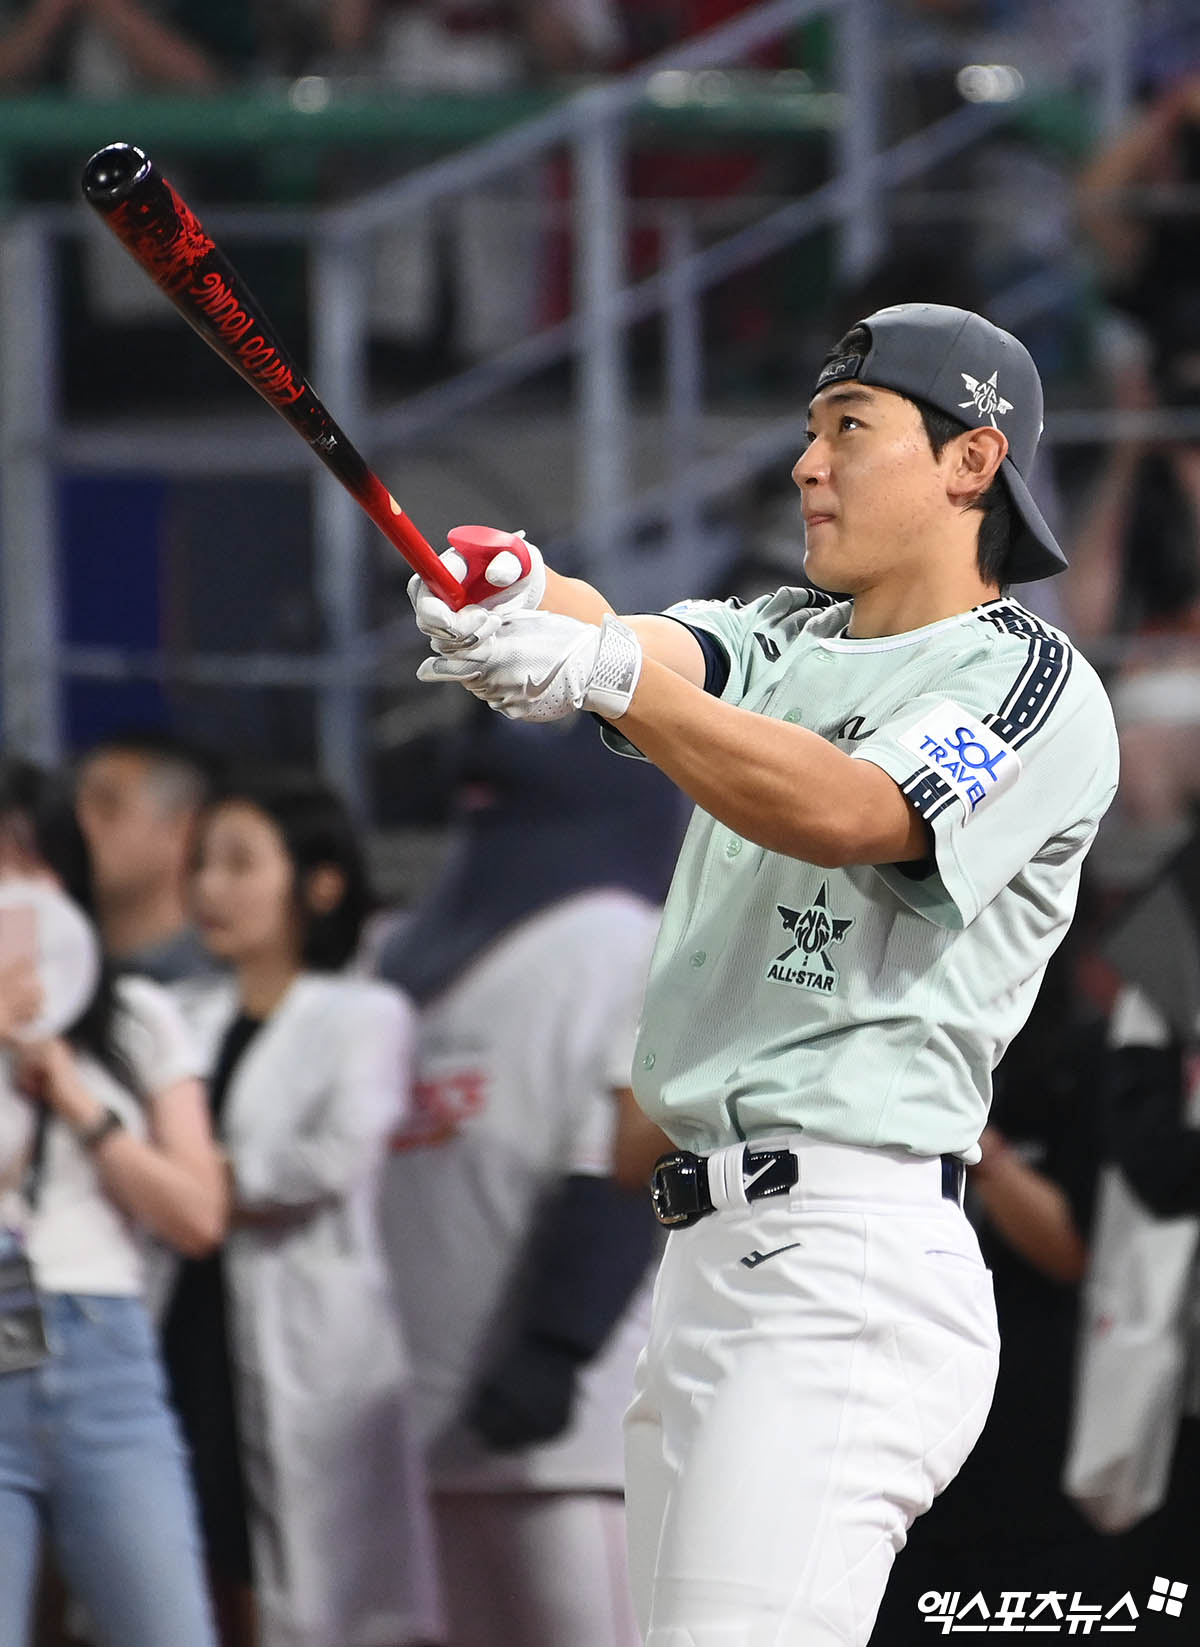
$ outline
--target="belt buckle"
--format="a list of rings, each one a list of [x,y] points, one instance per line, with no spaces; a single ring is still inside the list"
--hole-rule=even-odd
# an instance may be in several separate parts
[[[654,1213],[660,1224],[672,1229],[689,1227],[714,1210],[708,1190],[707,1159],[688,1151],[681,1150],[662,1156],[655,1164],[651,1177],[651,1196]]]
[[[959,1158],[944,1154],[941,1158],[942,1178],[942,1198],[955,1202],[961,1209],[963,1205],[966,1174],[965,1164]]]

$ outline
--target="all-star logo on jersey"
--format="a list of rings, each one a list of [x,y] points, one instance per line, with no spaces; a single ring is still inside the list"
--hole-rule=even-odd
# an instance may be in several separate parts
[[[965,372],[960,374],[971,398],[958,404],[962,410],[973,405],[982,417],[987,418],[993,427],[998,427],[995,421],[997,415],[1003,415],[1011,410],[1013,403],[1000,396],[997,386],[998,369],[986,380],[979,380]]]
[[[852,919],[839,919],[830,915],[828,907],[828,884],[824,881],[815,899],[807,909],[799,911],[780,905],[776,906],[786,931],[793,935],[793,943],[769,965],[766,976],[770,980],[824,993],[833,993],[839,981],[839,971],[828,955],[829,948],[842,942],[854,923]]]

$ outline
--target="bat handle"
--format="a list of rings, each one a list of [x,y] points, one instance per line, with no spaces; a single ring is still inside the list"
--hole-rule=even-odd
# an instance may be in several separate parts
[[[515,583],[529,574],[532,564],[529,548],[523,536],[494,528],[468,525],[455,528],[448,533],[448,542],[466,563],[466,573],[460,586],[466,603],[482,603],[486,598],[500,594],[505,586],[488,581],[486,570],[500,553],[508,552],[514,555],[520,566],[519,577],[510,581]]]
[[[456,580],[443,564],[430,544],[383,484],[368,471],[364,488],[354,490],[364,510],[430,589],[456,612],[469,602],[468,588]]]

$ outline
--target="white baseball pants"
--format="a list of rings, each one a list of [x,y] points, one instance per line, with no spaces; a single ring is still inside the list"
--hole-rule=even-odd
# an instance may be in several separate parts
[[[972,1228],[956,1202],[943,1198],[941,1160],[794,1138],[755,1140],[755,1150],[785,1144],[799,1155],[799,1182],[788,1195],[747,1204],[742,1177],[742,1146],[717,1151],[709,1160],[709,1182],[717,1212],[670,1236],[656,1290],[651,1331],[626,1424],[628,1522],[631,1583],[646,1647],[865,1647],[892,1567],[912,1522],[955,1475],[983,1430],[999,1363],[992,1284]]]

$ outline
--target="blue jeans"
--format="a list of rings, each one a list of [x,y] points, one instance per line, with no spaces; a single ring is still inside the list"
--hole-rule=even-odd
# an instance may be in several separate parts
[[[52,1294],[42,1297],[52,1357],[31,1371],[0,1375],[0,1647],[22,1647],[28,1638],[41,1532],[45,1527],[67,1586],[86,1609],[99,1647],[215,1647],[186,1455],[167,1399],[153,1333],[140,1299]]]

